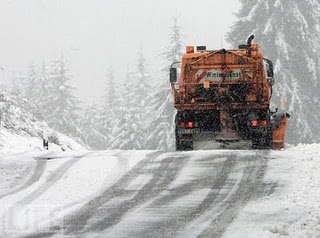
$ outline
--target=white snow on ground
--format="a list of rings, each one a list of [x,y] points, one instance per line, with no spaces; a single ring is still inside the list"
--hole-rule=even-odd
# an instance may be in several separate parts
[[[43,151],[43,142],[41,138],[34,137],[25,135],[19,135],[15,133],[10,132],[0,127],[0,158],[5,154],[11,154],[31,152],[36,150],[39,151]],[[50,151],[58,151],[65,150],[63,151],[74,150],[87,150],[82,146],[78,144],[78,143],[62,134],[57,132],[54,132],[59,139],[59,145],[56,144],[49,141],[49,147]]]
[[[13,237],[46,229],[53,226],[63,226],[63,219],[65,215],[79,208],[90,200],[115,183],[135,165],[141,160],[145,159],[149,151],[138,152],[134,151],[117,151],[95,152],[40,152],[36,151],[25,154],[15,155],[7,155],[0,159],[1,163],[10,163],[10,160],[23,161],[46,162],[46,166],[39,180],[23,190],[8,196],[0,199],[0,237]],[[15,187],[23,185],[22,182]],[[5,194],[5,190],[0,193]],[[12,167],[12,171],[16,170]]]
[[[254,238],[259,237],[277,237],[316,238],[320,237],[320,144],[304,145],[301,144],[297,146],[283,151],[274,151],[269,155],[274,160],[270,160],[267,173],[264,179],[266,183],[275,182],[277,186],[273,194],[258,200],[250,202],[247,206],[243,208],[238,217],[225,233],[223,237],[227,238],[240,237]]]
[[[27,159],[22,160],[15,156],[14,157],[1,155],[0,158],[0,198],[8,193],[13,191],[15,187],[19,186],[21,184],[25,184],[26,182],[30,177],[30,176],[35,168],[35,164],[34,161],[31,161]]]
[[[38,138],[32,137],[23,136],[8,132],[7,130],[1,129],[1,126],[0,128],[0,157],[2,154],[17,153],[22,153],[36,150],[41,151],[42,149],[42,140]]]
[[[24,135],[24,136],[9,132],[3,128],[0,129],[0,237],[18,237],[23,234],[42,230],[55,225],[60,226],[63,222],[64,215],[80,207],[105,189],[112,185],[150,152],[131,151],[127,152],[123,151],[90,152],[69,138],[59,133],[59,146],[53,143],[49,143],[49,150],[42,149],[42,139]],[[36,172],[41,173],[39,179],[22,189],[18,189],[29,183]],[[34,171],[42,166],[37,167],[38,163],[43,163],[43,171]]]
[[[72,211],[77,209],[117,181],[135,165],[146,157],[150,151],[119,151],[89,152],[85,150],[62,152],[60,147],[52,148],[48,151],[41,151],[41,141],[16,137],[11,145],[8,141],[0,152],[0,237],[10,237],[19,236],[24,232],[43,231],[47,226],[61,225],[64,216]],[[272,151],[269,155],[270,159],[264,181],[266,183],[273,183],[277,185],[273,194],[250,202],[242,209],[239,215],[229,227],[223,237],[320,237],[320,144],[301,145],[281,151]],[[11,192],[22,186],[31,178],[37,163],[45,161],[45,166],[40,178],[28,187],[16,193]],[[195,163],[193,156],[199,158],[216,153],[215,151],[195,151],[190,153],[190,164]],[[151,173],[149,176],[136,179],[127,189],[137,188],[141,186],[152,177]],[[183,153],[170,153],[159,156],[159,161],[166,156],[176,156],[183,157]],[[184,179],[182,174],[172,186],[185,183]],[[203,199],[207,191],[199,191],[199,199]],[[197,175],[190,171],[183,171],[192,178]],[[3,194],[9,194],[8,196],[1,198]],[[19,150],[15,145],[19,142]]]

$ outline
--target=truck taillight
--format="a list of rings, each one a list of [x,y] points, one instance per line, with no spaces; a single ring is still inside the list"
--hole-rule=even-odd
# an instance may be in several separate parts
[[[255,127],[258,126],[258,120],[252,120],[251,122],[251,126]]]
[[[261,121],[259,123],[260,126],[266,126],[267,125],[267,121],[265,120]]]
[[[182,128],[194,128],[195,127],[195,123],[193,122],[183,122],[179,124],[179,127]]]
[[[260,126],[266,126],[267,125],[267,121],[265,120],[260,121],[256,120],[253,120],[250,122],[251,126],[255,127]]]
[[[194,126],[194,122],[188,122],[187,127],[189,128],[193,128]]]

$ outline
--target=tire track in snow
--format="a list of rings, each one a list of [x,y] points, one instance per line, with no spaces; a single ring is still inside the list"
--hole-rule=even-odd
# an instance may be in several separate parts
[[[209,170],[217,170],[216,173],[209,174],[204,171],[198,171],[198,178],[188,183],[169,190],[167,194],[161,194],[148,204],[132,211],[124,217],[125,219],[115,227],[112,227],[101,233],[100,237],[192,237],[220,237],[228,226],[238,214],[242,207],[249,201],[254,198],[262,196],[271,191],[270,186],[262,183],[262,179],[267,165],[267,159],[261,158],[260,154],[251,155],[243,158],[236,153],[227,153],[225,162],[206,164],[201,164],[205,167],[209,166]],[[218,158],[216,154],[211,158],[205,158],[213,161]]]
[[[117,182],[97,197],[89,202],[73,214],[70,215],[64,219],[64,227],[60,227],[57,230],[56,227],[50,227],[49,231],[40,231],[35,234],[26,235],[24,238],[35,238],[33,237],[42,238],[46,238],[58,235],[58,237],[62,234],[67,237],[66,235],[67,233],[72,237],[83,237],[79,234],[84,232],[81,231],[87,228],[86,225],[89,219],[93,217],[97,212],[101,206],[113,198],[112,193],[118,189],[116,188],[128,186],[131,181],[131,177],[138,175],[146,166],[147,161],[150,161],[155,159],[164,152],[157,151],[159,152],[150,153],[147,158],[139,162]],[[123,157],[127,155],[127,152],[121,151],[115,155],[113,155],[123,161],[128,159]],[[60,230],[64,228],[64,231]]]
[[[237,178],[231,186],[226,196],[219,196],[215,203],[215,205],[207,210],[207,211],[185,227],[184,231],[180,237],[221,237],[227,228],[237,216],[242,208],[251,200],[269,194],[273,191],[275,184],[264,184],[262,180],[266,170],[267,164],[267,159],[264,155],[261,159],[261,153],[258,153],[254,156],[245,158],[241,158],[239,162],[243,165],[242,176]]]
[[[150,154],[147,159],[141,161],[115,184],[95,199],[91,201],[74,214],[66,218],[64,231],[38,233],[27,237],[49,237],[63,233],[64,237],[87,237],[91,233],[92,237],[195,237],[221,237],[227,228],[237,216],[241,209],[251,200],[272,193],[275,184],[264,184],[262,180],[266,170],[268,160],[265,153],[257,152],[244,156],[234,152],[223,152],[219,154],[215,154],[207,158],[193,159],[208,171],[213,170],[212,174],[206,172],[202,173],[197,171],[197,177],[180,185],[171,188],[170,186],[177,178],[182,169],[188,166],[188,162],[192,160],[189,154],[180,153],[180,158],[167,156],[159,161],[160,152]],[[135,191],[127,188],[143,174],[153,174],[144,184]],[[196,199],[186,200],[193,197],[197,191],[209,191],[203,198]],[[227,158],[221,161],[221,156]],[[160,167],[154,166],[158,163]],[[216,163],[212,162],[217,159]]]
[[[81,160],[81,158],[85,156],[90,153],[87,153],[82,155],[74,156],[68,159],[68,161],[64,163],[55,170],[52,173],[45,182],[38,187],[38,188],[23,198],[6,208],[9,212],[12,208],[17,207],[21,210],[22,210],[28,206],[31,202],[35,200],[39,197],[44,193],[53,185],[59,180],[60,180],[65,173],[74,165]],[[25,188],[27,188],[33,184],[35,182],[39,180],[45,169],[45,165],[47,164],[47,159],[46,159],[41,158],[38,162],[43,161],[42,165],[39,164],[39,166],[42,170],[42,166],[44,166],[43,171],[38,173],[36,172],[32,175],[33,179],[31,180],[30,178],[30,185]],[[3,227],[1,228],[4,232],[6,230],[4,228],[5,226],[4,222],[7,220],[3,218],[5,217],[0,217],[0,221],[4,221],[0,224]],[[36,235],[32,235],[29,237],[34,237],[40,235],[38,234],[34,234]],[[48,235],[47,231],[45,234]],[[6,214],[2,215],[6,216]],[[52,232],[49,233],[53,234]],[[17,212],[17,210],[14,211]],[[33,180],[35,179],[36,181]]]
[[[46,182],[41,185],[34,191],[33,192],[22,199],[15,204],[20,206],[22,205],[26,205],[37,199],[39,197],[44,193],[52,186],[63,177],[64,174],[74,165],[81,160],[81,158],[85,156],[87,154],[79,156],[73,157],[63,164],[50,175],[46,181]]]
[[[81,158],[87,155],[88,153],[85,154],[77,156],[73,156],[72,158],[68,159],[68,161],[64,163],[53,172],[44,183],[40,185],[37,189],[20,200],[13,205],[13,206],[17,205],[21,206],[22,205],[26,205],[37,199],[39,197],[44,193],[53,185],[59,180],[60,180],[65,173],[74,165],[81,160]],[[35,173],[35,178],[39,179],[43,173],[43,170],[42,173]],[[46,161],[48,160],[44,160],[42,161]]]
[[[129,235],[125,235],[122,237],[175,237],[178,235],[180,228],[208,210],[215,202],[219,194],[219,191],[225,187],[228,182],[228,178],[231,171],[235,169],[236,161],[236,155],[229,155],[227,159],[223,160],[218,156],[214,158],[210,156],[200,160],[195,161],[196,163],[191,165],[194,166],[200,162],[205,168],[210,165],[209,169],[198,174],[197,178],[189,183],[187,183],[169,190],[168,194],[164,195],[160,195],[157,199],[144,208],[141,214],[145,214],[152,217],[155,214],[161,214],[161,219],[154,223],[146,227],[136,231],[132,230]],[[193,200],[192,202],[184,207],[184,198],[188,197],[192,199],[195,191],[200,191],[211,190],[205,197],[200,204]],[[210,169],[217,169],[214,171],[210,171]],[[110,234],[111,238],[114,234]]]
[[[203,189],[210,188],[215,190],[220,189],[224,186],[228,179],[228,175],[235,165],[235,156],[232,157],[223,161],[217,163],[211,156],[206,158],[206,160],[212,160],[211,167],[215,166],[216,171],[213,171],[209,174],[204,173],[198,175],[199,177],[190,183],[187,183],[181,186],[179,186],[171,190],[171,193],[158,199],[151,205],[154,206],[162,206],[167,203],[171,202],[189,194],[192,193],[192,188],[196,187],[198,190]],[[217,194],[213,191],[209,193],[205,203],[211,203],[214,199]]]
[[[241,181],[239,187],[232,197],[229,199],[222,205],[218,216],[214,219],[206,230],[200,234],[200,237],[221,237],[228,227],[233,221],[237,216],[242,208],[250,201],[257,198],[268,195],[274,190],[276,184],[264,184],[262,180],[266,170],[267,164],[267,160],[266,158],[254,161],[254,165],[251,167],[245,170],[243,179]]]
[[[152,176],[150,180],[140,189],[134,195],[130,200],[123,202],[117,209],[111,208],[115,211],[111,214],[92,226],[87,230],[90,232],[98,232],[110,228],[115,225],[122,220],[122,218],[126,216],[126,214],[140,206],[143,206],[158,197],[162,192],[166,190],[169,184],[178,176],[179,172],[184,166],[187,161],[187,157],[168,157],[162,160],[159,168],[152,169],[148,171]],[[123,193],[124,186],[114,193],[114,197],[116,198]],[[110,211],[110,209],[101,209],[104,213]]]
[[[146,161],[149,161],[159,156],[160,152],[156,152],[147,156],[147,158],[143,160],[138,163],[126,174],[117,182],[97,197],[89,202],[81,208],[76,212],[65,219],[65,229],[66,229],[65,233],[75,233],[79,234],[86,225],[89,219],[94,216],[98,209],[105,203],[109,200],[113,198],[113,194],[119,187],[123,187],[127,186],[130,182],[131,177],[132,177],[144,168]],[[115,156],[120,159],[126,154],[122,151],[115,155]],[[52,234],[43,233],[41,237],[48,237],[52,236]],[[81,236],[76,235],[77,238]],[[32,235],[27,237],[33,237]]]
[[[99,232],[109,228],[120,222],[125,215],[133,209],[144,204],[153,199],[160,193],[167,188],[168,184],[176,177],[186,161],[185,157],[167,157],[159,161],[156,161],[163,152],[155,152],[139,163],[117,183],[97,198],[92,201],[85,206],[80,213],[78,213],[69,219],[67,218],[65,235],[73,237],[73,236],[80,237],[85,236],[84,234],[88,232]],[[139,180],[139,176],[148,175],[153,174],[143,185],[142,183],[142,188],[135,191],[126,190],[134,181]],[[111,201],[120,197],[130,198],[122,200],[116,207]],[[152,167],[153,163],[160,163],[159,167]],[[179,163],[180,166],[172,165]]]
[[[31,177],[30,178],[25,184],[18,188],[6,194],[0,196],[0,200],[1,199],[8,196],[19,192],[27,188],[33,184],[33,183],[37,182],[43,173],[45,169],[47,162],[47,160],[37,160],[36,165],[34,169],[34,171]]]

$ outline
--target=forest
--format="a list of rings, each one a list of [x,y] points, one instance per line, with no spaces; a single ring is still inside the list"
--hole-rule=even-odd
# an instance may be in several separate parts
[[[50,62],[44,61],[31,64],[25,72],[13,78],[13,86],[11,92],[35,105],[50,127],[66,135],[76,139],[92,149],[102,150],[109,149],[143,149],[174,150],[174,121],[175,113],[168,75],[168,70],[171,63],[179,61],[185,50],[183,35],[184,24],[175,17],[169,30],[167,51],[162,53],[167,65],[159,65],[159,78],[153,79],[153,72],[149,72],[145,58],[141,50],[136,56],[137,64],[128,67],[125,77],[119,79],[114,76],[117,71],[112,65],[106,66],[105,81],[105,94],[100,103],[96,103],[82,108],[81,103],[74,93],[75,89],[71,83],[72,71],[68,67],[68,56],[61,53],[57,60]],[[225,39],[235,48],[245,41],[246,37],[253,33],[256,37],[255,42],[259,44],[264,55],[273,61],[275,68],[275,84],[273,92],[273,106],[280,105],[282,110],[288,111],[291,115],[287,136],[287,142],[293,144],[319,142],[320,135],[319,116],[319,97],[320,93],[319,82],[320,64],[319,60],[320,20],[320,9],[318,1],[300,1],[296,0],[286,1],[273,0],[265,1],[254,1],[242,0],[240,9],[236,16],[238,20],[231,27]],[[279,101],[281,97],[285,99],[285,105]],[[115,84],[120,81],[125,83]]]

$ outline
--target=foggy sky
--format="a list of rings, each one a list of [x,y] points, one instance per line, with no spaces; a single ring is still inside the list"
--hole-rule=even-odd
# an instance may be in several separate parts
[[[146,59],[147,69],[152,75],[155,81],[160,80],[158,70],[163,62],[159,54],[164,51],[169,42],[168,36],[174,17],[178,17],[179,24],[183,33],[183,40],[186,45],[206,45],[210,49],[214,49],[228,46],[223,39],[229,27],[235,20],[234,14],[239,6],[238,0],[200,0],[196,1],[176,0],[37,0],[0,0],[0,64],[5,70],[0,71],[0,79],[8,81],[12,73],[27,69],[28,65],[33,61],[40,65],[43,59],[49,63],[53,58],[58,58],[63,50],[68,63],[79,98],[86,104],[99,101],[105,86],[105,75],[109,66],[113,67],[116,78],[123,78],[128,68],[134,70],[138,53],[141,49]]]

